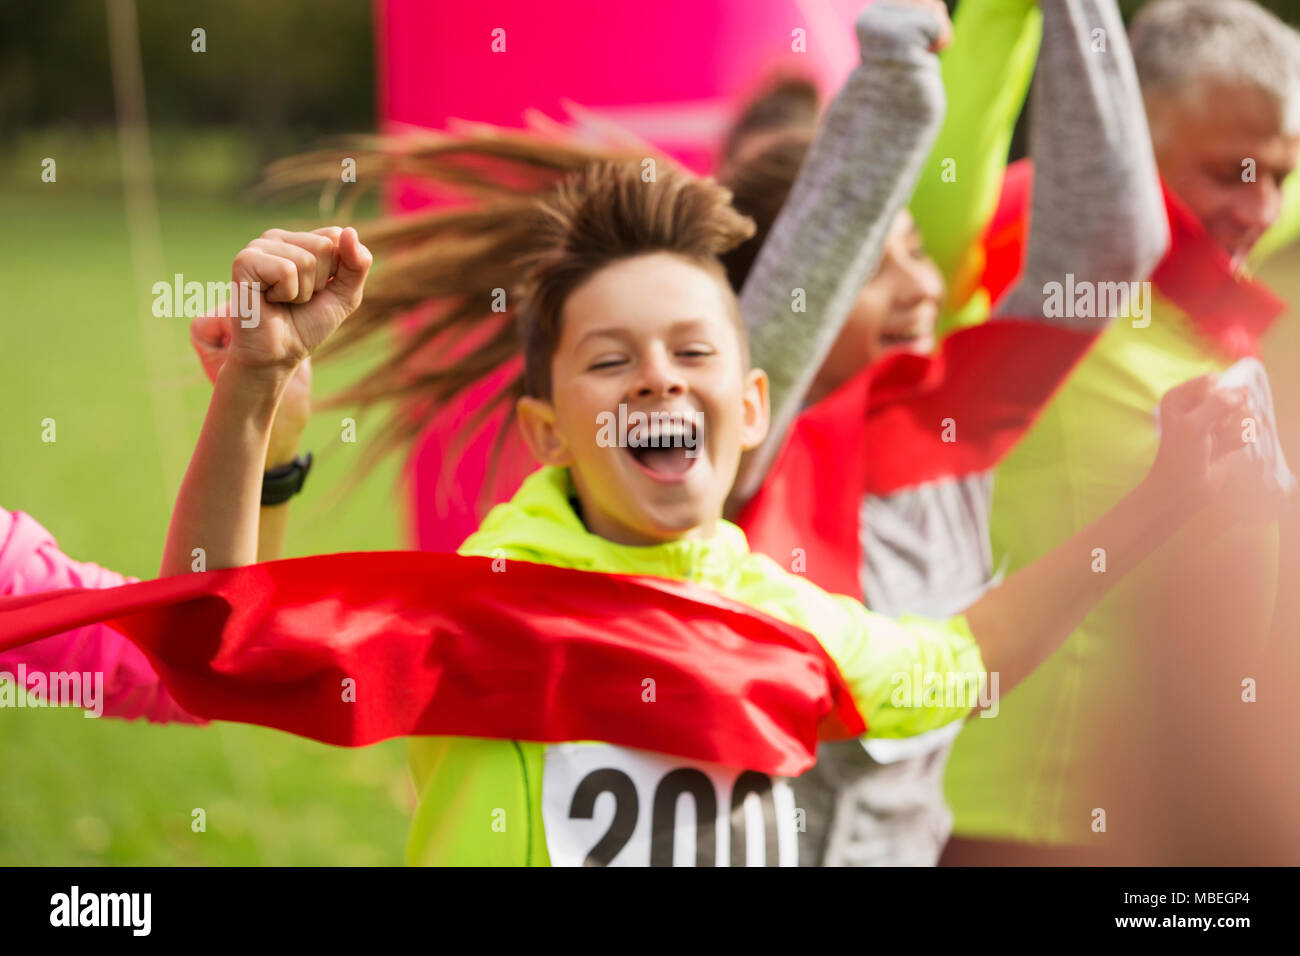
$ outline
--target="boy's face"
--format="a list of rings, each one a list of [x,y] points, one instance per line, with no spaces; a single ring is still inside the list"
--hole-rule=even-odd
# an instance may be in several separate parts
[[[570,468],[588,530],[611,540],[631,545],[650,545],[680,538],[711,536],[738,469],[741,452],[758,446],[768,426],[767,379],[762,371],[746,369],[730,293],[717,276],[675,255],[655,253],[616,262],[592,276],[570,295],[562,310],[560,339],[552,361],[552,399],[523,398],[519,404],[519,421],[529,446],[541,462]],[[636,426],[657,420],[670,426],[652,433]],[[659,447],[630,447],[624,439],[654,443]]]

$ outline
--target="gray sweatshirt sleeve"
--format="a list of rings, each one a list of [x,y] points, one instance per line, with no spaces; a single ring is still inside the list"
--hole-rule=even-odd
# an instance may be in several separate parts
[[[1045,286],[1052,281],[1065,284],[1070,273],[1074,284],[1128,282],[1147,278],[1164,253],[1169,240],[1167,221],[1142,100],[1124,28],[1115,0],[1057,0],[1042,3],[1043,37],[1035,75],[1030,131],[1030,150],[1035,166],[1028,246],[1020,279],[995,307],[995,317],[1044,318]],[[1058,320],[1094,326],[1115,316],[1082,316]]]
[[[828,109],[784,207],[770,231],[741,292],[740,305],[749,332],[753,362],[768,373],[771,383],[771,429],[764,444],[744,458],[731,497],[733,511],[756,492],[862,287],[877,268],[890,224],[909,198],[943,118],[945,100],[937,57],[927,51],[937,39],[940,23],[924,9],[894,5],[885,0],[862,11],[856,24],[862,59]]]

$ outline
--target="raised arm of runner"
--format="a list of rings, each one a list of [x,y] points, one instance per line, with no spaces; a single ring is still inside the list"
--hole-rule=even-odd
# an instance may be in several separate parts
[[[179,490],[163,554],[160,577],[190,572],[195,555],[202,552],[206,569],[219,569],[255,563],[259,558],[260,504],[263,475],[277,411],[303,362],[358,306],[372,259],[352,228],[327,227],[306,233],[271,230],[249,243],[234,259],[231,282],[238,288],[250,288],[260,306],[250,322],[231,322],[229,351],[215,379],[213,394],[196,447]]]
[[[1043,5],[1043,43],[1037,67],[1030,138],[1035,167],[1029,238],[1020,279],[993,310],[998,317],[1043,318],[1045,285],[1050,282],[1067,283],[1067,275],[1073,275],[1073,285],[1127,282],[1146,278],[1169,246],[1168,224],[1140,91],[1121,16],[1114,0],[1062,0]],[[1115,316],[1080,317],[1086,326],[1097,327]]]
[[[882,1],[859,15],[856,25],[862,59],[828,109],[809,154],[741,292],[740,303],[751,337],[751,351],[755,364],[767,371],[771,384],[771,429],[766,443],[743,461],[732,494],[733,506],[743,504],[760,485],[790,425],[799,412],[809,385],[834,341],[864,282],[876,270],[888,228],[912,191],[926,153],[942,119],[944,100],[936,56],[930,52],[947,25],[929,8]],[[793,309],[799,289],[806,312]]]
[[[310,417],[311,407],[311,362],[309,358],[302,362],[291,377],[279,404],[271,429],[264,466],[267,471],[293,463],[298,454],[302,434]],[[214,312],[195,318],[191,324],[191,343],[209,380],[215,385],[217,377],[230,351],[232,303],[227,303]],[[260,563],[282,557],[287,530],[289,502],[260,507],[257,559]]]

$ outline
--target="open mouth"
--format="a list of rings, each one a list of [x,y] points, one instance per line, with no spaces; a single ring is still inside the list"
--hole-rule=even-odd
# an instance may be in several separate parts
[[[883,329],[880,335],[880,343],[885,347],[892,347],[913,345],[929,340],[931,335],[930,326],[926,323],[917,322]]]
[[[919,341],[923,336],[920,332],[892,333],[886,332],[881,335],[881,342],[883,346],[890,347],[910,345]]]
[[[674,417],[672,421],[662,423],[656,422],[650,425],[645,434],[630,440],[624,449],[642,471],[659,480],[681,480],[695,465],[701,454],[702,429],[692,419]]]

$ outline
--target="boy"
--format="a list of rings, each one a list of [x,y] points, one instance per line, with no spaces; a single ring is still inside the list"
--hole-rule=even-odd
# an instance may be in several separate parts
[[[718,186],[667,170],[646,183],[639,163],[598,163],[565,182],[536,207],[521,308],[526,392],[516,409],[529,449],[545,467],[527,480],[514,500],[495,509],[460,551],[604,572],[640,573],[689,580],[812,632],[837,664],[872,735],[900,737],[924,732],[963,715],[975,701],[910,701],[897,694],[899,675],[929,674],[973,688],[993,679],[1005,690],[1031,672],[1110,586],[1231,481],[1250,485],[1249,462],[1231,440],[1246,409],[1240,392],[1216,391],[1204,377],[1171,390],[1163,402],[1161,450],[1148,476],[1110,513],[949,621],[888,620],[845,596],[833,596],[749,550],[739,529],[720,518],[743,451],[761,444],[768,426],[767,377],[750,366],[738,307],[716,257],[752,230]],[[673,861],[796,863],[793,803],[784,783],[734,767],[702,765],[595,742],[541,743],[462,737],[413,740],[412,762],[420,797],[407,856],[412,863],[668,863]],[[232,327],[231,346],[173,516],[162,565],[163,575],[187,572],[192,547],[204,547],[211,569],[255,562],[261,468],[276,403],[295,369],[358,306],[372,259],[351,228],[304,233],[269,232],[235,257],[233,281],[261,283],[263,306],[257,328]],[[647,447],[601,441],[603,422],[622,405],[635,412],[668,414],[691,434],[691,445],[656,440]],[[675,809],[682,792],[694,797],[695,823],[682,826]],[[1109,574],[1094,575],[1088,566],[1095,546],[1107,548]],[[613,820],[595,810],[605,790],[614,795]]]

